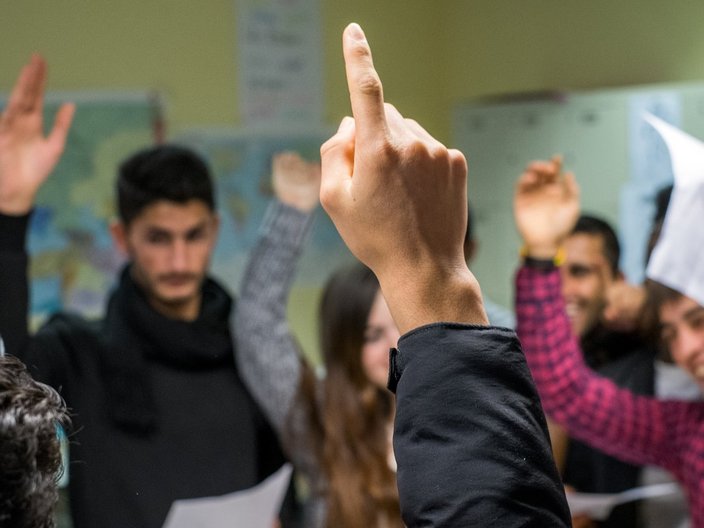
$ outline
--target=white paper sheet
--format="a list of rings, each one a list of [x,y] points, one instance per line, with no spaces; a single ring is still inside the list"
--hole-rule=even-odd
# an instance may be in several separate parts
[[[256,487],[222,496],[195,499],[179,500],[174,502],[165,521],[163,528],[272,528],[289,483],[292,470],[291,464],[286,464],[274,474]]]
[[[567,493],[567,499],[570,509],[572,515],[585,514],[590,518],[596,520],[605,520],[615,506],[632,501],[669,495],[677,492],[679,489],[678,485],[674,483],[665,483],[635,488],[616,494],[601,494],[570,492]]]
[[[704,268],[701,264],[704,260],[704,143],[672,126],[656,117],[648,114],[644,118],[660,133],[670,152],[675,182],[674,189],[659,241],[650,260],[647,271],[647,276],[690,297],[704,306]]]

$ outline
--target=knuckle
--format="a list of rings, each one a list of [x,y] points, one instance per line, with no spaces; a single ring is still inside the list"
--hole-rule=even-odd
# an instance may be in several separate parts
[[[320,188],[320,201],[325,210],[328,211],[334,210],[335,206],[337,202],[337,194],[334,187],[330,184],[323,183]]]
[[[333,136],[327,140],[322,144],[320,148],[320,152],[321,160],[327,155],[327,153],[331,151],[337,143],[336,138]]]
[[[361,93],[368,96],[381,97],[382,93],[382,86],[378,75],[373,71],[362,72],[357,78],[356,83]]]
[[[349,51],[354,58],[358,60],[368,61],[370,64],[372,60],[371,51],[368,45],[362,41],[356,41],[349,46]]]
[[[448,152],[450,156],[450,162],[453,169],[458,175],[462,175],[467,173],[468,169],[468,163],[466,158],[462,152],[456,149],[452,149]]]
[[[447,148],[439,142],[431,142],[414,138],[409,141],[405,148],[406,153],[410,158],[428,163],[449,165],[449,157]]]
[[[393,165],[398,163],[399,159],[403,157],[404,153],[400,152],[398,147],[388,139],[378,142],[375,148],[375,154],[374,159],[383,165]]]
[[[450,163],[450,158],[448,150],[442,143],[436,142],[428,146],[429,156],[433,159],[444,164],[449,165]]]

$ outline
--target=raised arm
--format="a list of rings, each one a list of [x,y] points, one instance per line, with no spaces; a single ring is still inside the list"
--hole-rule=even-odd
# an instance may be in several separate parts
[[[351,251],[375,272],[398,328],[405,333],[392,356],[390,384],[397,394],[397,411],[394,430],[394,448],[398,466],[397,478],[403,519],[407,527],[447,527],[470,526],[537,527],[570,526],[569,515],[549,446],[546,423],[514,332],[487,326],[478,283],[465,264],[462,245],[466,227],[466,160],[459,151],[447,149],[413,120],[406,119],[393,107],[384,103],[382,85],[373,65],[370,48],[360,27],[352,23],[344,32],[343,45],[353,117],[344,118],[337,133],[321,147],[323,175],[320,200]]]
[[[54,126],[47,137],[43,131],[43,115],[44,89],[46,78],[46,62],[36,54],[22,70],[9,98],[7,105],[0,116],[0,300],[0,334],[4,339],[7,352],[16,355],[23,355],[26,349],[28,336],[27,329],[28,294],[27,269],[28,262],[25,245],[29,216],[37,192],[58,162],[63,150],[75,108],[70,104],[63,105],[57,114]]]
[[[48,136],[43,135],[43,120],[44,92],[46,78],[46,62],[36,54],[22,70],[0,119],[0,213],[7,215],[25,215],[32,209],[37,191],[52,171],[61,157],[75,109],[72,104],[63,104],[57,114],[54,125]]]
[[[559,159],[546,162],[535,162],[530,164],[517,183],[514,206],[517,226],[523,238],[527,255],[526,263],[518,273],[516,290],[517,330],[546,412],[553,419],[565,427],[570,435],[583,440],[612,455],[634,463],[655,463],[677,472],[679,467],[677,443],[688,430],[676,425],[689,419],[688,414],[697,410],[691,405],[674,402],[659,402],[653,399],[638,396],[619,388],[609,380],[598,376],[585,366],[577,339],[572,333],[561,293],[560,273],[553,263],[562,241],[571,230],[579,212],[579,194],[573,175],[561,175]]]
[[[272,165],[272,178],[276,199],[270,205],[242,280],[242,286],[235,314],[236,359],[244,381],[278,433],[282,432],[299,385],[301,366],[297,347],[288,325],[286,315],[287,302],[297,263],[310,221],[312,210],[317,206],[320,183],[320,168],[318,164],[307,162],[295,153],[286,152],[275,155]]]

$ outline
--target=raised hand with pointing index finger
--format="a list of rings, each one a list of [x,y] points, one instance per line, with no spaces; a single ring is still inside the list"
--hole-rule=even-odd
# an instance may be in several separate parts
[[[465,265],[462,247],[466,226],[467,204],[466,193],[467,163],[460,151],[446,148],[413,120],[404,118],[394,107],[384,102],[382,84],[372,62],[371,50],[361,29],[357,24],[350,24],[343,33],[343,47],[353,118],[344,118],[336,134],[321,147],[322,171],[321,201],[351,251],[375,272],[400,330],[404,331],[439,320],[486,324],[478,284]]]
[[[321,147],[322,168],[321,201],[351,251],[377,274],[384,297],[402,335],[390,357],[389,388],[397,394],[393,444],[398,470],[396,477],[404,526],[446,528],[495,525],[507,528],[569,527],[568,507],[549,446],[547,427],[534,386],[514,331],[487,326],[479,286],[464,262],[463,248],[467,211],[467,165],[463,155],[442,145],[413,120],[406,119],[392,106],[384,103],[382,84],[373,64],[370,48],[360,27],[353,23],[344,30],[343,47],[353,117],[344,118],[337,133]]]

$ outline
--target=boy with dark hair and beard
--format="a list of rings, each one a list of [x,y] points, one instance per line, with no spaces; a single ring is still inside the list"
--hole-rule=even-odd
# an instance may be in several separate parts
[[[57,314],[32,337],[27,331],[28,285],[25,240],[35,195],[60,158],[73,115],[73,105],[61,106],[52,131],[45,137],[42,128],[43,89],[46,75],[45,62],[37,56],[23,69],[0,120],[0,324],[8,352],[21,357],[35,378],[58,389],[71,408],[73,427],[70,432],[70,502],[75,528],[161,527],[174,500],[216,496],[252,487],[281,465],[283,458],[276,436],[239,377],[235,362],[230,315],[234,299],[208,275],[209,262],[217,239],[218,225],[212,182],[206,165],[192,152],[179,146],[159,146],[137,153],[121,165],[117,185],[119,220],[110,227],[115,242],[128,258],[101,321],[89,321],[71,314]],[[305,214],[291,221],[306,221]]]

